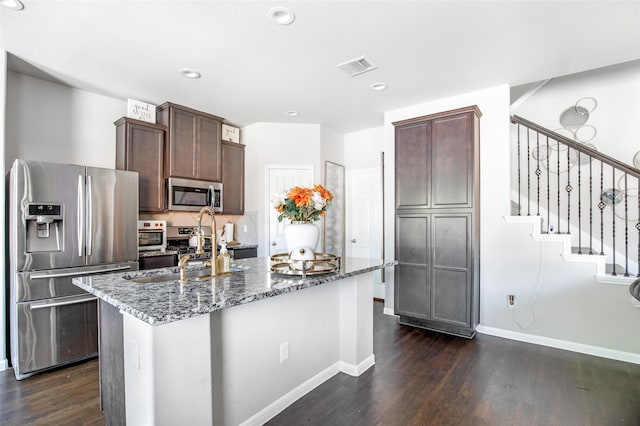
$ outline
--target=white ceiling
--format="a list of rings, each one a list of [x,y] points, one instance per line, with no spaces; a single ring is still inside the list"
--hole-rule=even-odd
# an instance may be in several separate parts
[[[69,85],[124,100],[130,98],[158,104],[168,100],[218,115],[239,126],[260,122],[319,123],[335,131],[344,132],[383,125],[383,112],[435,99],[506,83],[515,86],[640,58],[640,1],[579,1],[325,1],[75,1],[23,0],[25,10],[17,11],[0,7],[0,47],[41,71]],[[346,76],[336,65],[364,54],[379,69],[354,77]],[[291,26],[277,26],[266,15],[273,6],[288,6],[297,14]],[[185,79],[177,71],[184,67],[196,68],[204,75],[198,80]],[[378,93],[369,88],[373,82],[385,82],[389,88]],[[299,117],[287,117],[286,110],[299,110]],[[12,67],[28,72],[17,60]]]

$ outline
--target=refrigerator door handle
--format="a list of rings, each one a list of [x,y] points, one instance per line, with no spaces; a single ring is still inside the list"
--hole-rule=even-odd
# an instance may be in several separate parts
[[[84,241],[84,179],[83,175],[78,175],[78,180],[77,213],[77,234],[78,252],[78,256],[83,257]]]
[[[92,255],[92,237],[93,231],[92,218],[93,214],[92,197],[93,199],[92,192],[92,180],[90,174],[87,177],[87,237],[87,255],[90,256]]]
[[[35,302],[29,304],[29,309],[33,310],[45,308],[50,308],[64,306],[89,302],[92,301],[97,300],[97,297],[91,295],[89,296],[85,296],[83,297],[66,300],[55,302],[47,302],[49,301],[41,302]]]
[[[110,267],[94,270],[82,271],[66,272],[39,274],[31,274],[30,277],[32,279],[44,279],[66,277],[82,276],[91,275],[98,273],[119,271],[132,269],[130,265],[123,266]]]

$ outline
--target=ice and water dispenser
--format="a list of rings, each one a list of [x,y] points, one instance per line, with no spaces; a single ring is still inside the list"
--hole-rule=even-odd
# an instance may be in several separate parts
[[[26,238],[27,240],[26,249],[27,253],[61,251],[62,249],[63,207],[61,203],[48,203],[44,204],[36,203],[31,203],[27,205],[27,214],[25,218],[26,224]]]

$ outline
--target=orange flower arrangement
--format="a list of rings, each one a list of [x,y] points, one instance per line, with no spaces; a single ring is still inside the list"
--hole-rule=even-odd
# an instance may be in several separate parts
[[[287,191],[283,191],[273,196],[271,201],[279,215],[277,220],[281,223],[284,218],[289,218],[292,222],[297,221],[302,221],[302,222],[319,220],[325,213],[330,204],[333,199],[333,194],[319,183],[310,188],[295,186]]]

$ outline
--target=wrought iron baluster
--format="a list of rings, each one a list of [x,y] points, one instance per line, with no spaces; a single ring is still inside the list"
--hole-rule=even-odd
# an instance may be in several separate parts
[[[582,254],[581,233],[581,153],[577,150],[578,160],[578,177],[577,175],[578,183],[578,254]]]
[[[527,216],[531,215],[530,214],[531,203],[530,190],[530,183],[531,179],[530,172],[530,154],[531,156],[530,147],[530,129],[527,128],[527,197],[528,205]]]
[[[624,276],[629,278],[628,249],[628,212],[627,189],[627,178],[628,174],[626,172],[624,175],[624,189],[623,193],[624,203],[624,208],[625,230],[625,271]],[[614,191],[615,193],[615,188]]]
[[[598,207],[600,210],[600,242],[601,248],[600,255],[604,255],[604,235],[603,224],[604,220],[603,217],[603,212],[606,205],[603,200],[603,177],[604,173],[603,168],[603,163],[604,162],[600,161],[601,166],[600,169],[600,201]]]
[[[615,188],[616,184],[615,177],[615,167],[612,167],[612,185],[613,189],[611,206],[612,204],[612,247],[613,265],[612,276],[617,276],[616,269],[616,246],[615,242],[616,232],[616,223],[615,204],[616,206],[615,199]]]
[[[551,209],[550,202],[550,164],[549,159],[550,161],[550,155],[549,138],[547,135],[546,140],[546,157],[547,165],[546,169],[547,179],[547,212],[548,216],[547,225],[547,232],[549,232],[550,226],[550,213]]]
[[[557,154],[556,157],[557,175],[556,173],[557,181],[557,218],[558,222],[557,227],[557,233],[561,233],[560,224],[561,219],[560,202],[560,154],[559,141],[556,141],[556,150]]]
[[[593,180],[593,176],[592,161],[593,159],[590,155],[589,160],[589,254],[593,256],[593,231],[592,227],[593,223],[593,200],[592,193],[593,191],[592,186]]]
[[[573,188],[571,185],[570,170],[571,169],[570,164],[570,152],[571,148],[567,146],[567,186],[564,188],[567,193],[567,234],[570,234],[570,213],[571,209],[570,204],[570,194]]]
[[[536,132],[536,168],[535,173],[537,177],[537,197],[536,201],[537,207],[537,216],[540,216],[540,177],[541,173],[540,164],[540,153],[539,138],[539,134],[540,133]]]
[[[517,125],[517,171],[518,193],[518,210],[517,215],[520,216],[521,214],[521,155],[520,126],[520,122]]]

